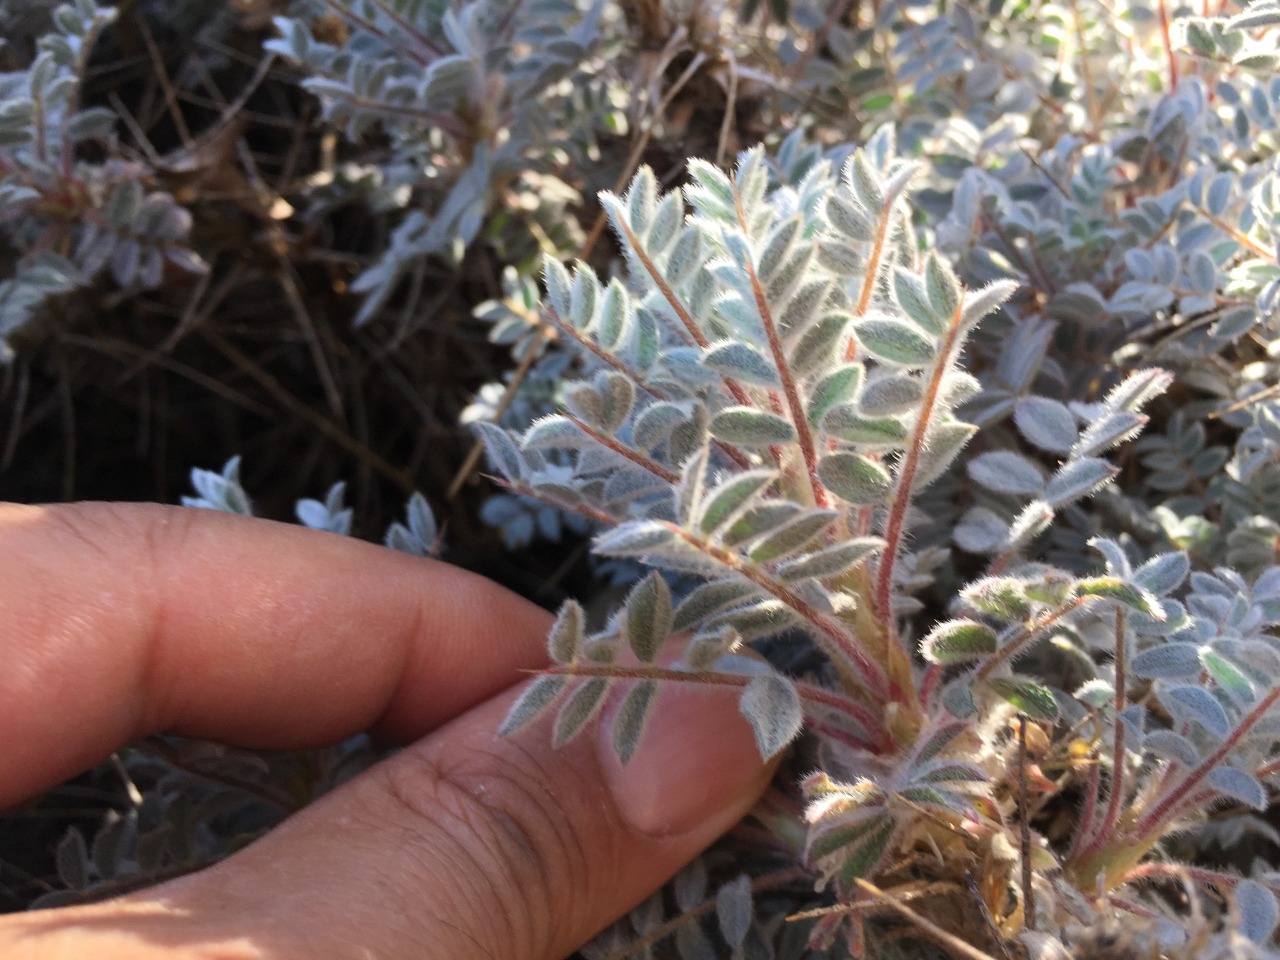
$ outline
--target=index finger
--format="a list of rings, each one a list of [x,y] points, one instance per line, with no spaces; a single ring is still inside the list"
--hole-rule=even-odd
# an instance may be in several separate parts
[[[0,727],[7,747],[0,754],[0,808],[80,771],[136,736],[167,731],[259,748],[296,748],[330,743],[368,728],[396,739],[413,739],[492,695],[543,663],[548,613],[483,578],[439,562],[412,557],[363,542],[278,523],[204,511],[151,505],[80,504],[34,507],[0,504]]]

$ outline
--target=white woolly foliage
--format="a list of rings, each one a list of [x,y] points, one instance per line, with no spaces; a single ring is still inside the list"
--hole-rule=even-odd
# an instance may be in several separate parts
[[[91,0],[76,0],[53,10],[53,30],[41,38],[37,55],[27,70],[0,75],[0,229],[22,256],[13,275],[0,281],[0,360],[6,359],[8,337],[35,318],[50,301],[107,275],[123,290],[159,288],[169,265],[190,272],[204,272],[205,264],[187,246],[193,218],[170,194],[154,187],[155,176],[145,165],[117,158],[117,115],[103,107],[83,108],[79,96],[98,36],[118,17],[115,8],[98,6]],[[107,153],[108,160],[92,163],[77,161],[77,153],[87,148]]]
[[[1054,851],[1037,839],[1044,862],[1089,874],[1091,858],[1174,830],[1205,798],[1265,807],[1255,743],[1277,721],[1258,681],[1259,655],[1280,615],[1268,599],[1235,612],[1240,640],[1227,640],[1207,610],[1212,584],[1200,578],[1182,599],[1191,564],[1176,550],[1131,561],[1119,542],[1094,540],[1107,565],[1088,575],[1032,560],[1048,532],[1121,474],[1109,455],[1139,431],[1172,377],[1138,365],[1086,404],[1031,391],[1048,345],[1015,284],[999,280],[969,292],[946,257],[897,242],[911,168],[894,159],[889,134],[837,167],[815,157],[798,187],[772,182],[763,150],[745,152],[730,173],[691,159],[692,185],[664,197],[647,169],[604,206],[627,263],[626,277],[605,281],[584,264],[543,266],[554,321],[592,347],[581,352],[582,373],[563,390],[565,414],[536,421],[522,434],[482,429],[489,457],[517,493],[587,516],[601,527],[594,546],[600,555],[633,558],[653,568],[602,630],[576,645],[553,641],[554,671],[530,686],[507,727],[553,711],[553,739],[567,740],[601,704],[612,675],[626,690],[612,739],[624,761],[637,751],[658,688],[710,682],[741,687],[742,711],[764,756],[774,756],[808,724],[839,771],[871,763],[884,777],[846,782],[825,772],[806,780],[808,858],[839,898],[902,854],[921,816],[987,824],[979,799],[1014,772],[1008,752],[974,765],[973,744],[989,737],[991,717],[1020,716],[1048,731],[1093,712],[1105,735],[1122,726],[1124,757],[1176,758],[1178,766],[1149,766],[1122,791],[1145,812],[1125,822],[1085,821],[1074,848]],[[974,496],[953,530],[958,547],[992,557],[992,574],[970,585],[957,600],[957,617],[921,630],[925,674],[897,621],[902,571],[914,562],[908,533],[921,519],[914,505],[933,484],[954,485],[965,477]],[[1173,727],[1139,704],[1115,713],[1116,682],[1101,676],[1073,692],[1036,673],[1034,654],[1057,630],[1058,643],[1124,644],[1125,681],[1148,684]],[[977,323],[1012,299],[996,322],[1019,330],[994,370],[1017,390],[996,414],[989,370],[975,377],[958,367]],[[797,677],[735,651],[799,632],[825,659],[826,669]],[[967,452],[978,427],[964,418],[971,409],[990,425],[1007,416],[1019,442]],[[1251,885],[1242,904],[1254,933],[1266,926],[1266,905]],[[652,661],[664,633],[678,631],[685,653],[673,661]],[[722,897],[722,924],[731,946],[746,928]],[[695,926],[678,941],[687,956],[700,955],[706,934]],[[693,206],[681,223],[667,213],[673,195]],[[833,239],[854,251],[846,263],[825,255]],[[926,699],[893,685],[904,681],[936,687]],[[867,641],[868,622],[884,632],[878,647]],[[1018,834],[989,824],[1014,849]],[[1077,654],[1098,670],[1087,646]]]

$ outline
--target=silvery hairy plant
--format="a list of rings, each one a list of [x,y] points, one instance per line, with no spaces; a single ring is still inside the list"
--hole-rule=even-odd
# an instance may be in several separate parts
[[[608,110],[595,86],[583,81],[583,63],[596,45],[603,2],[581,6],[572,0],[476,0],[458,5],[420,0],[333,0],[300,5],[297,15],[274,20],[280,36],[264,45],[307,71],[302,86],[321,100],[325,118],[353,142],[379,131],[390,140],[390,154],[377,164],[339,170],[347,185],[335,193],[340,200],[357,193],[363,181],[380,209],[404,211],[379,259],[353,282],[352,289],[366,298],[356,321],[367,322],[431,256],[456,260],[481,231],[488,217],[511,206],[536,220],[531,231],[510,230],[498,240],[515,246],[504,253],[511,260],[527,259],[515,234],[539,236],[567,247],[579,241],[563,208],[578,195],[556,177],[557,165],[588,150],[596,114]],[[341,37],[334,42],[318,39],[313,26],[324,17],[338,21]]]
[[[609,958],[650,953],[668,935],[682,957],[717,956],[698,919],[715,907],[720,938],[735,956],[875,956],[902,936],[1045,956],[1090,942],[1117,912],[1132,917],[1141,949],[1175,948],[1191,922],[1177,921],[1151,885],[1183,879],[1231,904],[1227,915],[1192,932],[1215,951],[1265,950],[1276,922],[1280,876],[1264,868],[1247,877],[1169,860],[1165,841],[1211,806],[1267,807],[1276,722],[1280,569],[1271,564],[1248,579],[1227,568],[1193,571],[1189,556],[1096,535],[1072,569],[1044,559],[1043,534],[1118,477],[1111,453],[1143,429],[1146,408],[1171,386],[1170,373],[1140,366],[1072,403],[1030,394],[1010,406],[1027,448],[988,448],[966,412],[984,388],[962,363],[971,335],[993,313],[1016,331],[1034,323],[1042,302],[1008,279],[969,289],[937,251],[921,252],[907,196],[919,165],[896,158],[891,128],[883,130],[838,169],[815,151],[784,183],[758,148],[741,155],[732,174],[693,158],[688,186],[663,193],[645,168],[622,196],[601,195],[625,261],[625,273],[604,281],[586,264],[545,263],[543,315],[579,358],[561,408],[518,433],[479,423],[491,464],[509,490],[595,522],[594,552],[650,567],[604,624],[591,624],[578,602],[565,603],[548,637],[550,665],[510,711],[504,733],[547,715],[555,743],[570,741],[616,696],[611,739],[622,762],[633,756],[670,683],[739,687],[741,711],[765,757],[801,744],[756,820],[761,864],[788,857],[820,892],[788,900],[764,896],[772,877],[737,877],[710,895],[704,867],[682,876],[672,894],[685,917],[663,922],[660,902],[651,903],[591,952]],[[939,607],[911,596],[920,574],[946,560],[912,538],[928,524],[929,489],[964,475],[986,505],[955,536],[993,559]],[[812,907],[790,924],[780,922],[798,904]],[[910,893],[910,908],[885,889]]]
[[[14,275],[0,282],[0,351],[7,351],[6,340],[52,298],[91,283],[99,274],[107,274],[122,288],[154,288],[162,284],[167,264],[191,273],[204,271],[204,263],[186,247],[192,217],[165,191],[155,186],[153,172],[144,164],[121,159],[115,147],[117,116],[106,108],[80,106],[80,91],[96,39],[118,14],[114,8],[97,6],[90,0],[79,0],[53,10],[53,29],[39,40],[37,56],[27,69],[0,75],[0,219],[5,236],[21,255]],[[83,156],[86,147],[102,147],[107,159],[89,163]]]

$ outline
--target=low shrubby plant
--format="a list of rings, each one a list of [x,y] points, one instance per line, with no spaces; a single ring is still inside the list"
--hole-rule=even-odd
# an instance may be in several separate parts
[[[162,285],[166,269],[201,272],[206,265],[186,245],[192,222],[189,213],[155,182],[155,173],[144,164],[123,159],[115,149],[118,118],[109,109],[81,105],[81,90],[96,37],[116,17],[116,10],[84,0],[58,7],[53,18],[55,30],[41,38],[38,53],[28,69],[0,75],[0,230],[23,255],[13,276],[0,282],[0,350],[10,335],[29,322],[50,299],[90,284],[99,274],[108,274],[119,288],[148,289]],[[106,160],[86,161],[86,151],[96,146]]]
[[[512,368],[480,390],[461,420],[482,437],[498,487],[479,511],[510,549],[591,533],[594,569],[614,590],[565,603],[548,640],[551,661],[507,718],[507,733],[541,718],[556,744],[580,734],[614,697],[613,745],[626,762],[671,683],[733,686],[763,754],[782,758],[770,791],[740,828],[583,952],[590,957],[1258,957],[1275,955],[1280,837],[1269,820],[1280,682],[1280,7],[1149,0],[930,2],[603,0],[303,0],[241,4],[260,29],[255,51],[309,94],[331,130],[284,165],[295,172],[254,225],[286,273],[358,210],[385,243],[331,252],[333,291],[356,293],[342,319],[370,331],[395,326],[386,356],[436,321],[419,310],[432,280],[446,276]],[[192,239],[191,216],[141,158],[115,141],[123,116],[84,99],[92,47],[117,11],[83,2],[59,7],[32,63],[0,78],[0,228],[17,269],[0,284],[0,342],[100,281],[126,297],[211,267],[215,290],[238,270]],[[98,895],[211,862],[377,756],[357,741],[305,762],[164,740],[140,745],[120,759],[147,791],[88,840],[72,831],[58,853],[62,900]],[[426,497],[415,495],[384,542],[418,554],[439,554],[442,538]],[[220,471],[196,470],[192,506],[252,513],[235,459]],[[300,523],[343,535],[358,529],[344,483],[296,505]],[[472,471],[450,463],[430,502],[443,505]],[[336,430],[368,465],[378,450]],[[187,3],[147,15],[191,20]]]
[[[589,518],[601,528],[594,551],[653,567],[603,625],[589,625],[578,603],[565,604],[548,640],[554,666],[532,685],[507,719],[508,732],[549,711],[557,744],[576,736],[611,694],[620,697],[612,738],[621,760],[632,756],[667,683],[740,686],[742,711],[766,757],[803,736],[804,763],[787,767],[748,847],[763,865],[788,855],[813,873],[821,897],[809,906],[807,942],[777,956],[831,948],[873,957],[903,935],[1004,950],[1006,937],[1042,957],[1095,934],[1119,912],[1133,918],[1135,950],[1173,948],[1183,934],[1152,882],[1186,880],[1212,891],[1232,906],[1219,927],[1195,932],[1207,949],[1227,951],[1240,935],[1260,951],[1276,926],[1276,874],[1260,865],[1249,877],[1168,859],[1161,843],[1213,806],[1266,809],[1274,739],[1280,570],[1273,562],[1245,577],[1228,567],[1203,567],[1127,516],[1141,513],[1144,489],[1116,490],[1120,454],[1175,382],[1171,372],[1132,361],[1095,360],[1090,393],[1062,400],[1039,392],[1045,364],[1049,334],[1035,290],[1007,278],[969,289],[943,254],[921,253],[908,196],[920,165],[897,157],[890,128],[837,169],[811,150],[788,168],[772,170],[762,149],[744,153],[731,175],[693,158],[690,186],[664,193],[643,169],[623,196],[602,196],[625,258],[626,273],[605,282],[586,264],[545,263],[545,316],[578,352],[578,374],[561,396],[562,412],[537,418],[522,434],[481,426],[491,463],[511,491]],[[760,902],[752,925],[748,879],[721,888],[720,934],[738,954],[757,954],[795,903]],[[985,318],[1007,332],[990,365],[962,359]],[[990,560],[936,578],[937,552],[952,544]],[[935,485],[971,505],[952,525],[932,518]],[[748,646],[788,650],[789,672],[743,654]],[[910,915],[866,913],[864,904],[900,904],[911,893]],[[676,663],[656,660],[671,633],[685,637]],[[684,935],[683,956],[710,949],[696,926]],[[631,921],[645,950],[652,941],[653,913]]]

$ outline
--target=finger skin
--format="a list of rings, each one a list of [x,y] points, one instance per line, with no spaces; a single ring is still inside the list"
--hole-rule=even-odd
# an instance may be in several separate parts
[[[0,677],[0,728],[14,748],[0,753],[0,789],[15,795],[70,773],[138,733],[169,730],[260,746],[297,746],[334,740],[370,724],[403,737],[434,732],[323,798],[244,851],[207,871],[117,901],[0,918],[0,955],[9,960],[195,960],[373,958],[380,960],[558,960],[646,896],[744,814],[769,779],[731,690],[666,689],[640,752],[626,769],[613,757],[605,724],[561,750],[550,747],[549,716],[507,740],[495,734],[516,693],[506,687],[519,667],[542,664],[548,615],[478,577],[337,537],[203,512],[90,505],[70,508],[0,508],[0,646],[12,667]]]
[[[147,505],[83,504],[39,507],[0,504],[0,726],[6,745],[0,753],[0,809],[78,772],[140,734],[174,732],[260,748],[297,748],[331,743],[367,729],[401,742],[420,736],[520,679],[520,671],[544,664],[548,613],[490,582],[455,568],[335,535],[207,511]]]
[[[384,960],[559,960],[642,899],[745,814],[769,778],[729,690],[685,690],[673,691],[628,772],[619,767],[601,736],[587,735],[564,748],[551,749],[545,723],[503,740],[493,736],[513,697],[496,697],[318,801],[262,840],[210,870],[119,901],[60,911],[44,911],[0,919],[0,954],[11,960],[70,960],[91,954],[101,960],[185,960],[250,957],[274,960],[325,960],[356,957]],[[631,793],[645,791],[652,780],[655,796],[636,805]]]

